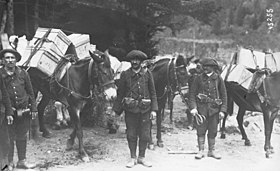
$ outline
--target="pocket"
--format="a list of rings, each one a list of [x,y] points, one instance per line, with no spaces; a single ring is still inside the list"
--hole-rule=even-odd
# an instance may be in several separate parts
[[[139,104],[139,108],[144,109],[150,108],[151,106],[151,99],[142,99]]]
[[[123,105],[124,109],[131,109],[137,107],[137,101],[134,99],[130,97],[125,97],[123,100]]]

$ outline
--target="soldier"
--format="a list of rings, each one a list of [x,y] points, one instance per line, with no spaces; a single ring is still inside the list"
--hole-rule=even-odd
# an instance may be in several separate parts
[[[217,134],[217,130],[219,119],[222,119],[227,109],[227,97],[225,85],[223,80],[218,74],[214,72],[216,67],[218,67],[217,63],[214,59],[210,58],[205,58],[200,61],[203,68],[203,73],[197,76],[194,81],[191,87],[190,92],[190,104],[191,114],[196,115],[204,115],[207,119],[200,125],[196,125],[197,131],[197,136],[199,151],[195,158],[200,159],[204,157],[204,151],[205,135],[208,130],[208,146],[209,150],[208,153],[208,157],[212,157],[216,159],[221,159],[221,156],[215,152],[215,138]]]
[[[117,94],[117,98],[114,104],[113,109],[117,115],[121,114],[124,109],[125,113],[125,120],[127,131],[127,139],[131,157],[130,161],[127,163],[126,167],[131,168],[138,163],[143,165],[147,167],[152,167],[152,165],[149,161],[145,160],[145,153],[147,145],[150,139],[151,119],[155,118],[158,107],[156,94],[154,82],[153,77],[151,72],[141,67],[141,64],[143,60],[147,59],[147,55],[139,50],[133,50],[127,54],[126,59],[131,62],[131,68],[127,70],[122,73],[120,79]],[[138,139],[139,139],[139,155],[137,160],[136,151]]]
[[[36,117],[37,113],[36,103],[29,75],[26,71],[16,66],[16,62],[20,61],[21,56],[16,50],[10,49],[5,49],[0,52],[0,57],[3,61],[4,67],[0,69],[1,74],[9,95],[14,113],[14,117],[10,116],[8,118],[8,122],[10,120],[14,120],[12,125],[11,123],[8,128],[10,140],[10,145],[8,159],[9,165],[8,169],[11,170],[14,168],[13,160],[14,150],[14,141],[17,149],[18,159],[17,168],[27,169],[35,167],[34,165],[27,164],[26,159],[27,135],[29,129],[30,119],[30,113],[32,118],[32,119]],[[31,113],[30,112],[29,105],[31,102]]]

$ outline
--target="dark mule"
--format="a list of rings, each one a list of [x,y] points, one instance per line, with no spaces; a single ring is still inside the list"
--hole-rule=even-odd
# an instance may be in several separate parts
[[[264,149],[266,152],[267,159],[272,152],[273,154],[273,148],[270,141],[271,139],[271,135],[273,128],[274,119],[276,118],[278,111],[280,107],[280,72],[275,72],[268,76],[266,71],[257,71],[254,75],[252,80],[257,84],[251,84],[249,90],[246,89],[234,82],[225,82],[225,84],[227,89],[228,97],[232,99],[230,99],[229,109],[228,113],[231,114],[233,113],[233,100],[239,107],[237,116],[237,120],[242,137],[245,141],[245,145],[251,145],[250,140],[249,140],[243,127],[243,118],[246,110],[251,111],[255,111],[263,113],[265,132],[265,142]],[[221,131],[221,138],[225,138],[225,126],[226,116],[223,120]]]
[[[83,145],[83,134],[80,121],[80,112],[84,107],[87,102],[91,103],[92,97],[92,92],[95,88],[99,90],[99,92],[103,93],[107,101],[113,100],[116,96],[116,87],[114,83],[113,76],[113,72],[110,65],[109,57],[100,52],[94,52],[91,56],[84,59],[79,60],[75,63],[71,65],[69,61],[63,66],[67,66],[65,72],[64,76],[57,78],[60,76],[55,76],[52,80],[55,84],[58,91],[53,92],[53,87],[50,83],[50,80],[45,75],[35,68],[30,68],[28,72],[29,72],[33,86],[34,86],[35,90],[40,91],[43,95],[42,99],[38,106],[40,130],[44,133],[48,132],[44,124],[43,117],[45,108],[51,98],[60,101],[68,106],[68,110],[70,115],[72,124],[74,128],[67,142],[67,149],[71,149],[73,147],[75,138],[77,137],[79,142],[79,152],[80,156],[84,161],[88,161],[89,159]]]
[[[157,97],[159,110],[158,110],[156,119],[157,129],[157,144],[159,147],[163,147],[163,142],[161,136],[161,129],[162,117],[169,92],[170,91],[181,91],[181,86],[187,84],[188,73],[186,69],[186,65],[183,56],[179,55],[178,57],[174,58],[166,58],[160,59],[154,63],[154,68],[153,66],[152,73],[154,78],[155,86]],[[151,139],[150,144],[153,144],[152,137],[152,133],[151,135]],[[153,148],[152,145],[151,148]]]

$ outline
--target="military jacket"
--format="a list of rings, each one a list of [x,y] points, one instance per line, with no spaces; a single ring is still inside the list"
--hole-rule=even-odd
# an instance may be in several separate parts
[[[219,75],[215,73],[209,76],[204,73],[202,73],[196,77],[190,88],[190,109],[192,109],[197,108],[198,112],[203,115],[207,116],[211,116],[215,114],[221,112],[226,112],[227,110],[227,95],[225,85],[223,80],[220,75]],[[221,99],[222,103],[222,105],[218,106],[212,103],[208,102],[201,102],[196,96],[200,93],[207,95],[209,98],[214,99]]]
[[[37,110],[35,98],[34,94],[29,75],[25,70],[18,67],[16,67],[15,71],[12,75],[8,75],[8,74],[4,68],[1,68],[1,73],[6,87],[11,101],[12,106],[16,109],[22,109],[27,108],[30,103],[31,105],[31,110],[32,112],[36,112]]]
[[[150,110],[152,111],[156,111],[158,110],[158,106],[155,88],[154,84],[154,80],[151,71],[141,68],[140,72],[136,73],[130,68],[122,73],[119,82],[117,93],[117,98],[114,104],[113,109],[117,114],[121,114],[123,110],[123,106],[122,102],[125,97],[130,97],[136,100],[145,99],[150,99],[151,101],[151,106]],[[141,109],[138,106],[134,108],[133,113],[137,113],[142,112],[140,113],[148,112]]]

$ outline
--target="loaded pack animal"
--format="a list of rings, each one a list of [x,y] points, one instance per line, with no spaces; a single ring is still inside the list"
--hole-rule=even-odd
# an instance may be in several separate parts
[[[276,117],[278,113],[280,106],[280,72],[278,71],[272,73],[269,69],[265,68],[263,69],[249,69],[253,74],[252,80],[248,90],[243,87],[239,84],[235,82],[229,81],[225,81],[226,86],[229,100],[228,101],[228,114],[224,117],[221,129],[221,138],[225,138],[225,124],[227,115],[233,113],[233,102],[235,102],[239,107],[237,116],[237,120],[239,128],[241,132],[242,137],[245,141],[245,146],[250,146],[251,143],[247,135],[243,126],[243,119],[246,111],[254,111],[263,113],[264,125],[265,141],[264,148],[266,157],[269,158],[273,152],[273,148],[271,144],[271,136],[273,128],[273,124]]]
[[[72,125],[74,129],[67,141],[67,149],[72,149],[76,137],[78,138],[79,144],[79,154],[82,160],[86,161],[90,160],[83,146],[83,133],[80,120],[80,113],[86,104],[91,102],[94,89],[103,94],[105,99],[109,101],[113,100],[116,96],[116,87],[114,83],[113,74],[109,58],[106,54],[98,51],[93,52],[90,52],[90,56],[72,63],[69,61],[64,62],[59,68],[60,64],[59,62],[56,70],[51,78],[36,68],[29,68],[28,72],[30,76],[35,92],[40,91],[43,95],[38,107],[40,131],[43,132],[43,136],[49,136],[50,133],[44,124],[44,112],[45,108],[48,104],[50,99],[57,100],[67,105],[70,116]]]
[[[159,110],[157,112],[156,122],[157,128],[156,139],[157,137],[157,144],[159,147],[163,147],[163,142],[161,134],[162,120],[163,114],[167,100],[170,91],[177,91],[181,94],[181,87],[187,85],[187,80],[188,82],[189,75],[186,68],[186,64],[183,56],[179,55],[177,57],[169,58],[163,58],[156,61],[155,62],[153,68],[151,68],[154,79],[157,98]],[[151,135],[151,140],[149,146],[150,150],[154,148],[152,137],[152,132]]]

